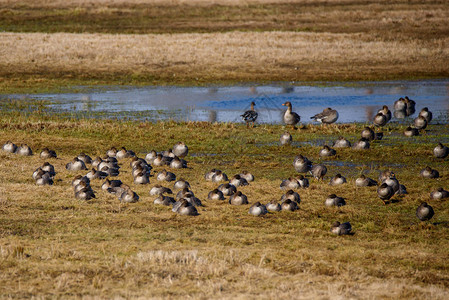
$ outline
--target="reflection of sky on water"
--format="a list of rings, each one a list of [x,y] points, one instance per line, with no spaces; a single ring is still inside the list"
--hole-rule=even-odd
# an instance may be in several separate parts
[[[88,90],[78,93],[35,95],[27,95],[35,99],[46,99],[54,102],[53,108],[63,111],[86,111],[107,113],[148,111],[157,112],[170,112],[161,114],[156,119],[170,118],[174,119],[200,121],[240,122],[240,114],[247,110],[251,101],[256,102],[256,109],[259,113],[258,123],[280,123],[282,114],[285,109],[281,104],[287,101],[291,102],[294,110],[300,115],[303,123],[310,123],[310,117],[327,107],[331,107],[338,110],[340,115],[338,122],[370,122],[376,111],[386,104],[392,109],[395,100],[406,95],[417,102],[416,112],[426,105],[437,117],[440,113],[446,117],[449,109],[448,80],[435,80],[430,81],[361,82],[340,84],[332,83],[325,83],[321,86],[295,86],[271,85],[267,86],[195,87],[131,87],[121,88],[113,87],[100,90]],[[10,95],[15,98],[22,95]]]

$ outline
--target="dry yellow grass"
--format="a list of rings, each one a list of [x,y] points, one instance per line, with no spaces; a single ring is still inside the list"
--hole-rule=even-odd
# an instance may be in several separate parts
[[[114,34],[77,34],[61,33],[53,34],[31,33],[0,33],[1,48],[0,63],[2,77],[17,74],[55,74],[85,76],[92,74],[127,74],[138,77],[143,75],[160,76],[174,80],[192,79],[207,80],[246,79],[264,79],[287,80],[347,78],[366,78],[381,73],[388,77],[404,73],[417,76],[447,74],[449,70],[447,63],[449,56],[449,38],[426,42],[415,40],[405,42],[369,40],[362,34],[299,33],[285,32],[229,32],[231,33],[138,35]]]

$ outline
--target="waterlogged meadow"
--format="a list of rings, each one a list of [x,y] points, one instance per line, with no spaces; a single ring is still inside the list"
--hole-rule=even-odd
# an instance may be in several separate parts
[[[0,132],[2,143],[9,140],[18,145],[26,142],[35,153],[27,157],[0,151],[0,232],[0,292],[3,297],[173,297],[241,298],[256,297],[321,298],[347,297],[352,298],[390,297],[399,298],[430,297],[443,300],[448,294],[447,242],[449,229],[447,200],[429,200],[429,193],[439,187],[448,188],[449,165],[446,159],[433,158],[432,151],[438,142],[449,143],[449,125],[431,125],[417,137],[409,138],[402,135],[406,125],[393,122],[384,127],[384,139],[372,142],[369,150],[337,149],[337,156],[321,159],[318,154],[323,145],[333,143],[340,135],[353,142],[358,140],[365,124],[343,124],[324,126],[309,124],[292,131],[281,125],[260,124],[250,130],[238,123],[179,122],[169,121],[157,123],[124,119],[90,119],[49,113],[43,103],[33,103],[28,114],[2,110]],[[170,207],[155,205],[148,191],[159,182],[152,176],[148,185],[134,185],[129,159],[121,159],[119,179],[130,186],[141,198],[137,203],[122,203],[113,195],[101,190],[102,179],[90,181],[97,198],[87,201],[75,199],[71,183],[76,174],[85,175],[88,171],[69,172],[65,168],[66,164],[83,151],[92,157],[103,156],[110,147],[126,147],[142,158],[153,149],[159,152],[169,149],[178,141],[185,141],[189,148],[188,168],[170,171],[189,182],[194,193],[203,203],[196,217],[182,216],[172,212]],[[283,179],[298,175],[291,164],[298,153],[327,166],[328,172],[321,182],[307,175],[311,187],[298,190],[301,200],[298,211],[280,211],[257,217],[248,214],[249,207],[259,200],[263,204],[279,199],[285,193],[279,187]],[[219,184],[205,181],[204,174],[216,167],[231,177],[246,170],[255,175],[255,181],[238,189],[248,197],[249,205],[231,206],[227,201],[207,200],[207,194]],[[393,170],[400,183],[406,186],[408,194],[395,196],[386,205],[378,198],[375,187],[355,188],[355,180],[360,174],[376,179],[382,170]],[[56,175],[52,186],[37,186],[31,174],[46,161],[55,166]],[[436,210],[432,221],[419,221],[414,212],[422,201],[426,201]],[[334,221],[351,222],[354,235],[334,236],[329,230]],[[323,203],[330,193],[346,198],[347,205],[339,208],[326,207]],[[441,179],[422,179],[418,173],[426,166],[438,169]],[[279,136],[288,129],[294,138],[291,145],[279,146]],[[58,158],[43,160],[38,155],[45,146],[55,150]],[[327,184],[338,172],[347,178],[347,184],[335,187]],[[165,167],[154,167],[153,175]],[[173,189],[173,183],[162,184]]]

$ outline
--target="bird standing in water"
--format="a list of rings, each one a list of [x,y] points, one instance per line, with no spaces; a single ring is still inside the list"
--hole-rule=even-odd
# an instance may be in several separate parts
[[[285,102],[285,103],[281,105],[286,106],[287,106],[287,110],[285,112],[283,116],[283,120],[286,125],[291,125],[293,129],[295,129],[295,125],[300,122],[300,117],[296,112],[292,112],[292,106],[291,102]]]
[[[253,102],[251,102],[251,106],[250,110],[246,111],[245,113],[241,115],[242,119],[246,122],[247,126],[248,129],[249,127],[249,123],[252,123],[252,127],[254,127],[254,124],[258,116],[258,114],[254,109],[255,103]]]

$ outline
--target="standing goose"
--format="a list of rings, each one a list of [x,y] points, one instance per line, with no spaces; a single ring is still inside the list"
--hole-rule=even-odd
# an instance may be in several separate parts
[[[375,133],[371,128],[366,126],[362,131],[361,133],[361,137],[366,139],[370,141],[374,140],[375,138]]]
[[[386,116],[382,113],[381,112],[377,113],[373,120],[374,125],[382,127],[382,126],[386,125],[388,121]]]
[[[254,109],[255,103],[253,102],[251,102],[251,109],[245,112],[241,116],[244,122],[245,121],[247,125],[247,128],[249,128],[249,123],[252,123],[252,127],[254,127],[254,124],[258,116],[258,114]]]
[[[312,167],[310,172],[314,178],[319,180],[323,180],[324,177],[327,172],[327,167],[321,164],[317,164]]]
[[[386,201],[390,200],[390,199],[394,194],[395,193],[392,187],[386,184],[387,183],[382,183],[380,187],[377,190],[378,196],[386,205]]]
[[[300,116],[296,113],[292,111],[292,106],[291,102],[288,101],[281,105],[286,106],[287,106],[287,110],[285,112],[283,116],[283,120],[286,125],[291,125],[293,129],[295,129],[295,125],[300,122]]]
[[[325,108],[322,112],[317,114],[310,118],[323,124],[331,124],[337,121],[339,115],[337,111],[329,107],[327,108]]]

